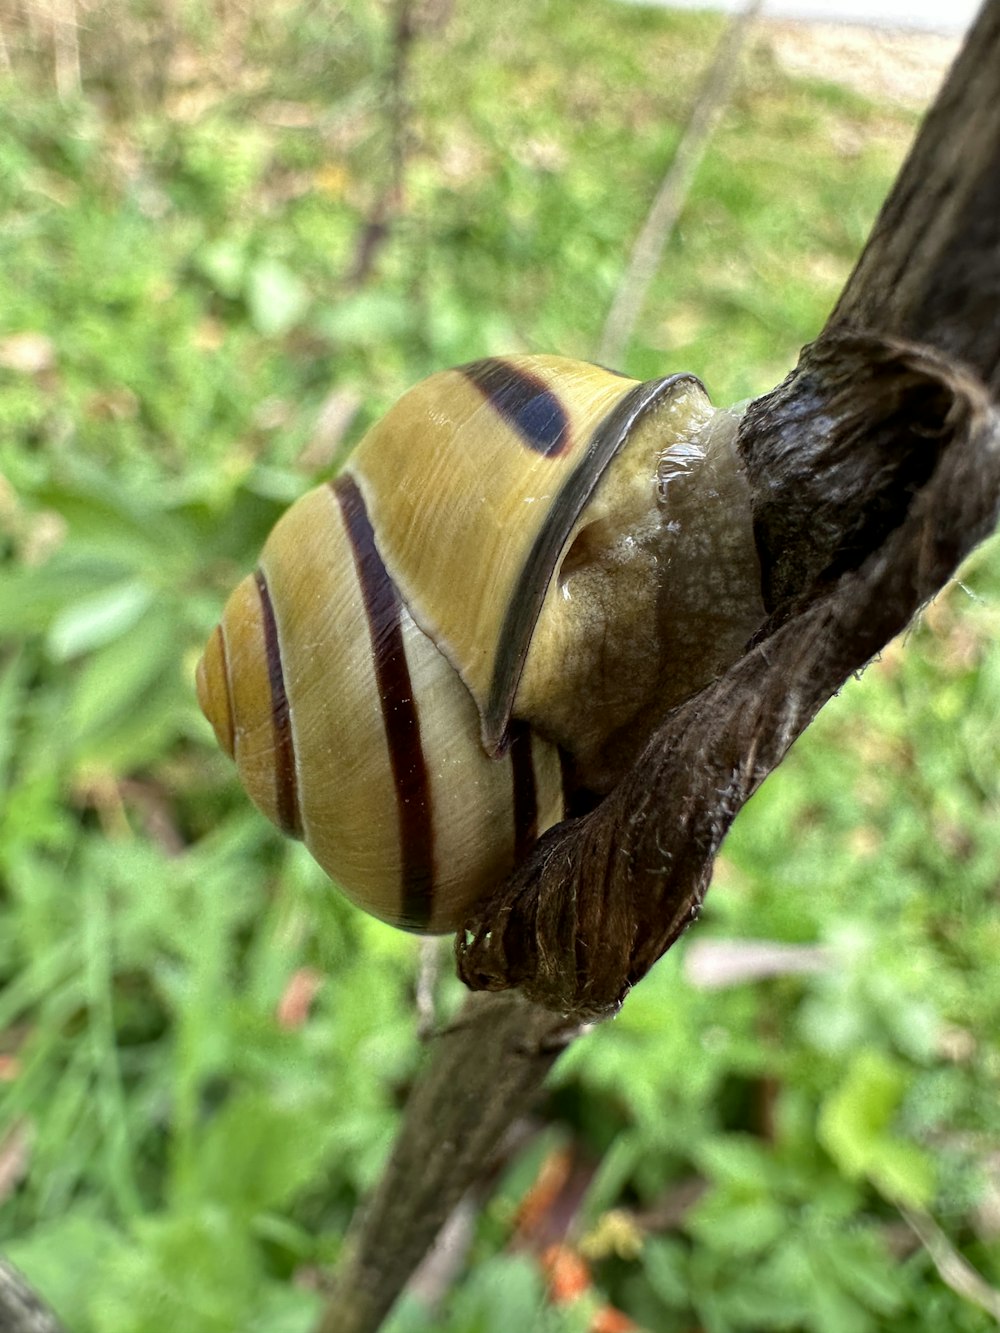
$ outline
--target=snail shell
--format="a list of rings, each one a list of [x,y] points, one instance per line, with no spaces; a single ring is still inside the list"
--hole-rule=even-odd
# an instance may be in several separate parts
[[[713,409],[699,381],[685,374],[642,384],[596,366],[555,357],[492,358],[433,375],[409,391],[363,438],[338,478],[306,494],[278,521],[264,548],[259,567],[232,594],[198,668],[198,700],[252,799],[284,832],[303,839],[319,863],[354,901],[383,919],[413,930],[447,931],[523,857],[543,831],[578,806],[582,793],[606,793],[638,752],[659,717],[731,664],[764,616],[746,486],[734,452],[735,416]]]

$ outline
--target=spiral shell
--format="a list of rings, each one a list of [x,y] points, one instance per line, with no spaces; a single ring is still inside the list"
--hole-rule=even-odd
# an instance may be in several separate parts
[[[264,547],[258,569],[235,589],[198,667],[198,699],[252,799],[284,832],[303,839],[319,863],[353,900],[386,921],[415,930],[447,931],[527,853],[539,835],[591,793],[608,791],[664,711],[718,674],[737,655],[763,615],[745,485],[733,452],[734,417],[714,410],[694,376],[678,375],[642,384],[593,365],[552,357],[497,357],[436,374],[409,391],[361,441],[340,476],[306,494],[280,519]]]

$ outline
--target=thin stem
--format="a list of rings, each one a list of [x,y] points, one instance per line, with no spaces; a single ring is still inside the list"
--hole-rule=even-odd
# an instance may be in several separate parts
[[[958,1252],[930,1214],[901,1206],[900,1213],[926,1249],[943,1282],[964,1299],[982,1308],[996,1323],[1000,1324],[1000,1290],[988,1283],[976,1269]]]
[[[663,254],[686,203],[694,178],[728,102],[741,53],[761,6],[761,0],[750,0],[726,26],[675,152],[633,248],[629,262],[616,293],[601,336],[597,360],[612,367],[621,364]]]
[[[349,281],[351,286],[362,287],[374,267],[378,253],[388,238],[393,220],[398,217],[403,207],[410,107],[408,92],[409,62],[416,31],[412,0],[393,0],[391,57],[386,76],[385,90],[390,164],[388,179],[373,207],[360,239],[353,269]]]

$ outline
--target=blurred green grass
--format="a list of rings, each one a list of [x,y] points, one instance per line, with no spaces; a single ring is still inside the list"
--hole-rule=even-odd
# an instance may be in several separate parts
[[[405,190],[365,280],[354,279],[364,235],[393,191],[392,16],[361,2],[238,7],[111,0],[88,10],[61,68],[41,10],[22,2],[8,28],[0,91],[0,1242],[79,1333],[305,1331],[317,1306],[316,1269],[334,1260],[354,1202],[377,1176],[420,1054],[413,1006],[418,946],[339,902],[301,848],[284,846],[247,806],[193,703],[192,664],[223,600],[285,504],[336,461],[407,384],[440,366],[515,348],[591,355],[633,237],[666,167],[720,21],[600,3],[424,4],[404,81]],[[591,1165],[576,1228],[589,1245],[600,1295],[655,1330],[970,1331],[992,1327],[991,1317],[945,1285],[898,1211],[928,1209],[988,1280],[1000,1285],[1000,972],[998,769],[1000,565],[991,543],[906,636],[833,702],[736,824],[699,926],[634,992],[619,1019],[581,1042],[558,1067],[540,1141],[513,1163],[477,1228],[468,1271],[444,1312],[430,1319],[408,1301],[392,1326],[406,1330],[583,1329],[593,1309],[550,1309],[536,1265],[508,1251],[512,1219],[547,1147],[562,1144]],[[666,255],[624,369],[642,377],[692,369],[721,403],[748,397],[778,381],[822,323],[859,250],[916,124],[914,112],[784,73],[762,29]],[[707,988],[691,950],[757,940],[821,947],[821,969]],[[322,981],[307,1021],[290,1021],[281,1000],[297,976]],[[607,1220],[625,1211],[634,1245],[610,1243]],[[447,975],[437,987],[445,1011],[460,998]],[[697,1201],[657,1224],[692,1186]]]

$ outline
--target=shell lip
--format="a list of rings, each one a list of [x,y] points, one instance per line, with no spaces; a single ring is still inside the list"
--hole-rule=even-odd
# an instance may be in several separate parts
[[[684,384],[694,384],[707,394],[703,382],[691,372],[681,372],[659,379],[639,383],[615,405],[595,429],[583,457],[556,496],[547,521],[540,530],[525,561],[506,610],[499,637],[490,688],[482,718],[482,739],[487,752],[496,758],[504,754],[510,745],[510,724],[514,702],[539,614],[555,567],[569,536],[611,462],[623,448],[634,425],[644,414]]]

